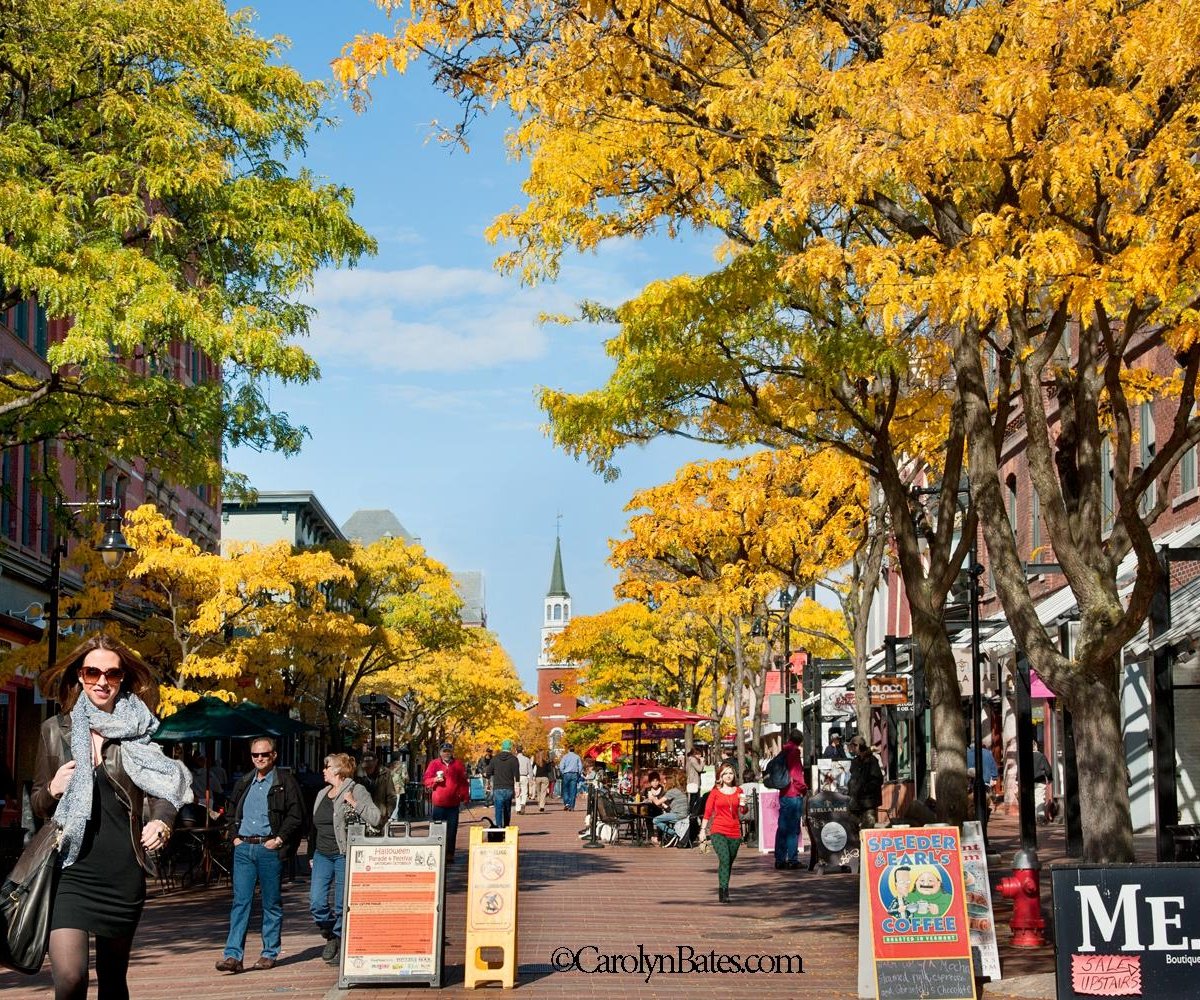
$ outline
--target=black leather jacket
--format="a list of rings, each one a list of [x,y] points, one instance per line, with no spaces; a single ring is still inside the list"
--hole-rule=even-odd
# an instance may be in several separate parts
[[[272,778],[272,786],[268,791],[268,818],[272,834],[279,837],[284,843],[282,850],[288,854],[294,854],[304,830],[306,819],[302,796],[297,782],[290,769],[275,766]],[[230,839],[236,838],[240,826],[246,793],[256,773],[252,767],[237,783],[231,793],[227,815],[229,823],[227,833]]]
[[[143,869],[149,870],[141,838],[143,821],[159,820],[171,828],[175,823],[176,809],[169,801],[148,795],[131,780],[121,763],[121,740],[108,740],[102,745],[102,759],[105,772],[130,816],[130,836],[136,858]],[[53,816],[59,800],[50,793],[49,786],[59,768],[71,758],[70,748],[72,721],[68,714],[59,714],[47,720],[41,727],[31,804],[34,814],[42,818]]]

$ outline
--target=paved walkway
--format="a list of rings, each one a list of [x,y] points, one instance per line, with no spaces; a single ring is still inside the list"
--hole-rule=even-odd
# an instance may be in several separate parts
[[[715,857],[694,851],[623,846],[584,850],[576,834],[585,813],[565,813],[556,802],[547,813],[520,816],[520,991],[533,997],[604,997],[693,995],[716,998],[857,997],[857,881],[854,876],[775,872],[771,858],[744,846],[734,869],[731,906],[716,904]],[[222,954],[230,896],[228,887],[175,892],[149,901],[136,941],[130,975],[131,995],[139,1000],[173,1000],[181,995],[218,998],[278,996],[311,998],[427,996],[428,988],[337,990],[337,971],[319,960],[322,943],[307,915],[307,877],[285,886],[284,952],[275,970],[232,975],[216,973],[212,965]],[[675,953],[680,946],[721,955],[800,955],[804,973],[697,975],[591,974],[556,971],[551,960],[556,948],[588,945],[606,954]],[[1053,950],[1021,951],[1007,946],[1007,900],[997,903],[1004,982],[986,986],[985,998],[1053,997]],[[447,881],[444,987],[462,989],[466,830],[460,831],[460,859]],[[33,978],[0,971],[0,991],[7,1000],[45,999],[51,982],[48,969]],[[993,845],[1009,853],[1016,838],[1015,821],[1001,816],[992,822]],[[1062,856],[1061,827],[1042,831],[1044,860]],[[257,915],[247,945],[247,966],[257,957]],[[1044,899],[1049,916],[1049,887],[1044,887]]]

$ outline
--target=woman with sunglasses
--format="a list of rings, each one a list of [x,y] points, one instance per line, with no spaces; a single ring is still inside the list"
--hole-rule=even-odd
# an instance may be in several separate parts
[[[145,900],[146,854],[166,847],[178,808],[192,799],[190,775],[183,763],[167,757],[151,739],[159,724],[150,707],[157,705],[157,684],[148,665],[120,641],[100,633],[86,640],[42,676],[41,689],[56,696],[63,710],[42,725],[31,804],[38,817],[51,818],[62,828],[60,855],[62,867],[54,900],[49,945],[56,1000],[87,997],[90,935],[94,935],[99,996],[119,1000],[129,997],[126,978],[132,943]],[[151,817],[143,826],[143,807]]]

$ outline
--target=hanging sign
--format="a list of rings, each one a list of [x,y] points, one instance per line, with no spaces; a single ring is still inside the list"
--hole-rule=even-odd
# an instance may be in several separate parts
[[[853,688],[841,688],[821,687],[821,713],[823,718],[827,719],[831,717],[850,715],[854,713],[855,707],[855,698]]]
[[[1153,1000],[1175,1000],[1196,994],[1196,971],[1200,964],[1200,864],[1131,864],[1104,866],[1054,866],[1051,871],[1055,919],[1057,997],[1061,1000],[1078,1000],[1100,996],[1137,996]]]
[[[870,925],[860,929],[860,995],[897,1000],[976,1000],[959,834],[955,827],[934,827],[861,830],[860,919]],[[874,983],[864,976],[868,963],[863,952],[868,948]]]
[[[909,677],[894,675],[868,676],[869,694],[869,699],[871,706],[901,706],[908,705],[910,701],[909,692]]]

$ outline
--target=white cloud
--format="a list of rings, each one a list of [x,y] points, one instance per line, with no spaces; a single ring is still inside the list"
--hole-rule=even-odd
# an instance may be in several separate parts
[[[318,310],[305,346],[323,365],[335,366],[353,364],[397,372],[461,372],[535,360],[546,354],[548,338],[538,318],[559,296],[525,288],[490,271],[464,268],[444,268],[428,265],[405,270],[383,271],[364,270],[322,273],[308,301]]]

